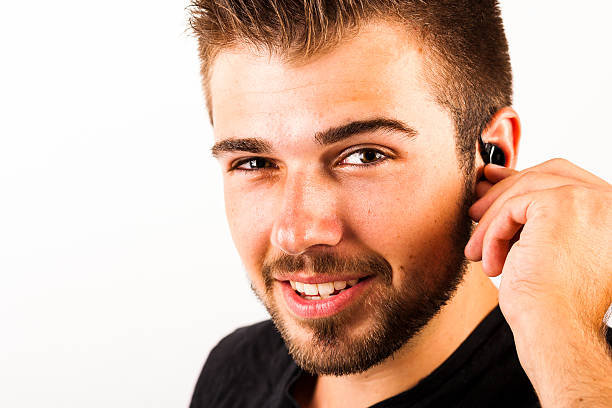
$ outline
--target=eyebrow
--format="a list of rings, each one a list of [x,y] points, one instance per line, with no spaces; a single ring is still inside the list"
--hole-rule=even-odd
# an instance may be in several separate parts
[[[380,117],[368,120],[353,121],[347,124],[330,128],[321,132],[317,132],[314,136],[315,141],[321,145],[330,145],[357,135],[378,130],[384,130],[398,132],[408,139],[412,139],[418,135],[415,129],[396,119]],[[212,155],[218,157],[223,154],[240,151],[261,154],[270,154],[273,150],[271,144],[261,139],[255,138],[230,138],[216,143],[211,149]]]

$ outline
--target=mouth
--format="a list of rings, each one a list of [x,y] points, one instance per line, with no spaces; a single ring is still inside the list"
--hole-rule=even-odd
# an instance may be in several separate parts
[[[358,299],[363,292],[371,283],[374,277],[373,276],[361,277],[363,278],[344,280],[336,280],[325,282],[311,283],[295,280],[277,281],[281,288],[285,302],[291,312],[299,318],[318,318],[331,316],[337,313]]]
[[[335,296],[349,289],[367,278],[361,278],[359,279],[343,280],[319,283],[306,283],[297,281],[289,280],[290,285],[295,292],[303,298],[309,300],[317,300],[326,299],[330,297]]]

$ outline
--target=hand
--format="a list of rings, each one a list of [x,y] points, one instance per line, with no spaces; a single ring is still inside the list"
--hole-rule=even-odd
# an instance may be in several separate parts
[[[484,170],[485,180],[477,184],[478,199],[470,209],[470,216],[479,223],[465,249],[466,258],[475,261],[482,260],[483,269],[488,276],[496,276],[503,272],[499,289],[500,308],[513,331],[520,360],[539,395],[547,391],[537,388],[545,382],[542,371],[552,367],[567,356],[558,355],[569,342],[576,341],[579,347],[605,347],[603,318],[612,300],[612,186],[603,180],[565,160],[555,159],[519,172],[499,166],[487,165]],[[607,349],[608,354],[602,357],[608,378],[612,376],[612,360]],[[543,374],[560,377],[555,371]]]

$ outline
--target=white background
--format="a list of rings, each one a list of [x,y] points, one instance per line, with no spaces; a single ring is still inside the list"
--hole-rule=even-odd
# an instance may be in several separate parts
[[[225,224],[219,169],[208,153],[212,140],[200,89],[195,41],[186,34],[186,1],[5,1],[0,4],[0,407],[186,407],[202,363],[213,344],[236,327],[267,317],[252,295]],[[502,3],[515,75],[515,106],[522,118],[524,133],[520,150],[519,169],[556,157],[564,157],[612,182],[609,113],[612,92],[610,50],[612,29],[608,19],[612,8],[609,1],[506,1]]]

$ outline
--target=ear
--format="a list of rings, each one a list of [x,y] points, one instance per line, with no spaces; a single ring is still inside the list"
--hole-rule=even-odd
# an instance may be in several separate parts
[[[514,169],[517,163],[518,149],[521,133],[521,129],[519,117],[515,110],[510,107],[504,107],[497,112],[492,118],[485,129],[482,134],[482,139],[484,143],[491,143],[501,148],[504,153],[506,160],[506,167]],[[484,164],[480,152],[480,148],[477,141],[476,149],[479,153],[476,159],[478,173],[481,174]]]

